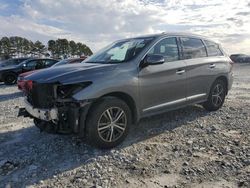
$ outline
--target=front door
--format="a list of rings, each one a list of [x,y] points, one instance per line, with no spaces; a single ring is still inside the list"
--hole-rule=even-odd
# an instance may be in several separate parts
[[[176,37],[169,37],[161,40],[147,53],[150,54],[156,54],[164,56],[165,60],[165,63],[157,65],[150,65],[141,69],[139,73],[139,88],[140,94],[141,106],[143,110],[143,114],[152,113],[155,111],[159,111],[174,108],[181,105],[184,105],[186,100],[186,71],[185,73],[186,65],[184,60],[180,60],[179,53],[180,55]]]

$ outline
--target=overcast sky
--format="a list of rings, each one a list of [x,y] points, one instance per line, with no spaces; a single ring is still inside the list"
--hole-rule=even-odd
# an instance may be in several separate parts
[[[241,52],[250,54],[250,0],[151,0],[0,0],[0,37],[5,36],[22,36],[34,41],[39,40],[46,43],[48,39],[64,38],[71,39],[85,43],[94,51],[99,49],[115,40],[127,37],[132,37],[145,34],[158,33],[165,31],[173,31],[190,32],[204,35],[221,43],[228,53],[237,53]]]

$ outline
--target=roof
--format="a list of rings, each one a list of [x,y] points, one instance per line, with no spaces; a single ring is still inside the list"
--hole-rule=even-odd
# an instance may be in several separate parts
[[[206,37],[201,35],[189,33],[181,32],[161,32],[163,33],[153,34],[143,35],[139,36],[126,38],[118,40],[119,41],[121,41],[131,39],[137,39],[151,37],[157,37],[172,36],[182,36],[195,37],[204,39],[209,40],[211,40]]]
[[[153,34],[145,35],[136,37],[134,38],[149,37],[153,37],[168,36],[185,36],[194,37],[203,38],[207,38],[207,37],[200,35],[192,33],[184,32],[161,32],[163,33]]]
[[[205,36],[200,35],[192,33],[184,32],[161,32],[163,33],[154,34],[144,35],[135,37],[131,37],[131,39],[141,38],[150,37],[157,37],[172,36],[182,36],[191,37],[203,39],[213,42],[218,43],[214,41]]]

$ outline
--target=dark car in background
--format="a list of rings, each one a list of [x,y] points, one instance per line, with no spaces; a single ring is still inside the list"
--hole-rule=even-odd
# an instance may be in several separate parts
[[[32,71],[26,72],[19,75],[17,81],[18,89],[24,91],[22,92],[26,92],[25,87],[25,85],[27,81],[25,78],[25,77],[34,73],[40,70],[34,70]],[[80,58],[74,58],[64,59],[60,61],[53,65],[52,66],[52,67],[59,66],[67,64],[80,63],[88,57],[82,57]]]
[[[113,148],[123,141],[132,125],[137,123],[141,118],[183,107],[192,104],[202,104],[207,111],[214,111],[220,109],[232,85],[232,69],[233,63],[218,44],[206,38],[197,35],[173,33],[159,34],[120,40],[106,47],[79,64],[65,65],[42,70],[28,76],[27,93],[24,102],[25,108],[20,109],[19,114],[33,118],[36,126],[41,130],[65,133],[73,133],[85,136],[88,143],[100,148]]]
[[[250,56],[245,54],[234,54],[230,55],[230,58],[233,62],[238,63],[250,63]]]
[[[74,58],[64,59],[53,65],[53,67],[56,66],[58,66],[67,64],[80,63],[87,58],[85,55],[84,57],[78,58]]]
[[[19,64],[28,59],[30,58],[25,57],[27,58],[13,58],[6,60],[0,61],[0,68],[3,67],[10,66],[14,66]]]
[[[46,58],[37,58],[35,59],[28,59],[19,64],[10,66],[2,67],[0,67],[0,81],[3,81],[6,85],[10,85],[16,83],[17,79],[19,74],[30,71],[35,70],[46,68],[47,68],[53,65],[58,62],[58,60]]]

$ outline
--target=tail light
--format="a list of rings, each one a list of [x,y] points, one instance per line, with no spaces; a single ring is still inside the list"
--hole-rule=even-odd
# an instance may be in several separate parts
[[[234,63],[230,58],[229,63],[233,66]]]
[[[28,91],[32,90],[33,84],[34,83],[30,80],[27,80],[25,86],[27,91]]]
[[[231,65],[230,68],[230,73],[232,71],[234,63],[230,58],[229,60],[229,64]]]

